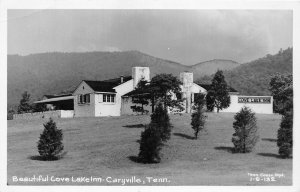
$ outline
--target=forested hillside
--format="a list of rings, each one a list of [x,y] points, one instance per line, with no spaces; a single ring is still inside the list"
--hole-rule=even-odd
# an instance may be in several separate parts
[[[230,71],[224,71],[224,75],[228,84],[237,90],[242,94],[249,95],[271,95],[268,89],[271,76],[277,73],[292,73],[293,69],[293,48],[289,48],[285,50],[280,50],[277,54],[273,55],[269,55],[269,54],[262,58],[241,65],[235,68]],[[205,76],[197,80],[198,82],[205,83],[210,83],[211,79],[212,79],[213,75]]]

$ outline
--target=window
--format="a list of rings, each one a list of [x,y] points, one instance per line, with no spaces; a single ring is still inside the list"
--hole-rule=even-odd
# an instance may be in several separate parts
[[[78,104],[81,104],[90,103],[90,94],[86,94],[82,95],[83,94],[79,95],[78,96]]]
[[[90,103],[90,94],[85,94],[84,97],[84,103]]]
[[[114,103],[115,102],[115,98],[113,94],[111,97],[111,102]]]
[[[82,95],[78,95],[78,104],[82,103],[83,100]]]
[[[115,95],[113,94],[103,94],[103,102],[110,103],[114,103],[115,101]]]

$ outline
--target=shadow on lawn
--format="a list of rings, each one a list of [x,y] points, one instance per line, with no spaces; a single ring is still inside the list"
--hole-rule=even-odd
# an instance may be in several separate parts
[[[63,152],[63,153],[57,156],[48,158],[43,157],[38,155],[30,156],[29,155],[28,159],[40,161],[55,161],[63,158],[67,153],[68,152]]]
[[[129,128],[143,128],[146,126],[143,124],[136,124],[132,125],[126,125],[122,127]]]
[[[234,147],[233,147],[219,146],[217,147],[213,147],[215,148],[213,149],[226,151],[230,153],[235,153]]]
[[[142,163],[138,156],[128,156],[127,158],[132,161],[136,163]]]
[[[277,139],[267,138],[263,138],[260,140],[264,141],[277,142]]]
[[[194,140],[196,138],[182,133],[173,133],[173,135],[182,137],[188,139]]]
[[[261,156],[268,157],[274,157],[279,159],[283,159],[280,155],[272,153],[258,153],[256,154]]]
[[[136,163],[145,164],[156,164],[160,162],[158,162],[146,163],[141,160],[138,156],[128,156],[127,158],[132,161]]]

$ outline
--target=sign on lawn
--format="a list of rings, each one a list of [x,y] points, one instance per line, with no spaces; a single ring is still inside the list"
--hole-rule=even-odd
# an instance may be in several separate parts
[[[238,97],[238,103],[271,103],[271,97]]]

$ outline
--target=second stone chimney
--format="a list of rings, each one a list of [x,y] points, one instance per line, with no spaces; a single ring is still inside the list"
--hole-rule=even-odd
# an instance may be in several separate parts
[[[186,113],[190,113],[191,111],[192,102],[191,104],[192,99],[192,95],[191,91],[193,83],[193,74],[194,73],[185,71],[180,73],[180,79],[183,84],[182,87],[182,98],[185,98],[185,107]]]
[[[140,80],[143,79],[147,81],[150,81],[150,71],[149,67],[133,67],[132,70],[133,86],[135,88]]]

